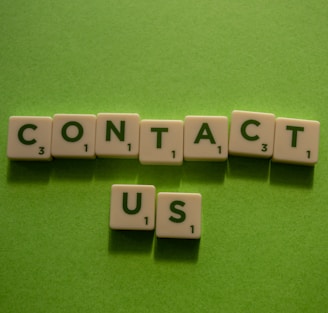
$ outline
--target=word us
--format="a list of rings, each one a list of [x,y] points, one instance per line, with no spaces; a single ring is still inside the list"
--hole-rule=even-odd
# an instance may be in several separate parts
[[[232,112],[229,135],[229,127],[228,118],[224,116],[186,116],[184,120],[140,120],[139,114],[101,113],[97,115],[85,114],[55,114],[53,118],[38,116],[12,116],[9,120],[7,155],[9,159],[18,160],[49,160],[53,158],[121,158],[138,158],[142,164],[182,165],[183,160],[206,161],[226,161],[228,154],[232,155],[265,158],[272,158],[272,161],[277,162],[306,165],[315,165],[318,159],[320,123],[318,121],[288,118],[275,118],[275,114],[258,112],[240,111],[236,110]]]
[[[111,229],[118,230],[154,230],[156,224],[156,237],[162,238],[200,239],[201,234],[201,214],[202,198],[200,193],[159,192],[157,196],[157,206],[156,203],[156,190],[154,185],[132,185],[114,184],[111,189],[110,221],[109,225]]]

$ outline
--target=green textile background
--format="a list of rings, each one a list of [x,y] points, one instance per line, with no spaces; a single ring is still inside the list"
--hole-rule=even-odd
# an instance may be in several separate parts
[[[328,200],[327,185],[328,57],[328,1],[204,0],[158,1],[104,0],[82,1],[2,0],[0,4],[0,131],[1,164],[0,199],[0,311],[5,313],[16,312],[98,312],[205,312],[244,313],[295,312],[324,313],[328,312]],[[139,113],[142,119],[183,119],[187,115],[230,115],[233,109],[273,113],[277,116],[320,120],[321,136],[319,162],[314,168],[277,164],[265,160],[231,157],[225,163],[187,162],[178,167],[140,165],[138,160],[55,160],[49,163],[9,162],[6,156],[8,118],[12,115],[51,116],[56,113],[85,113],[116,112]],[[153,233],[111,232],[108,227],[110,190],[113,183],[154,184],[159,191],[201,192],[203,199],[202,237],[200,241],[156,240]]]

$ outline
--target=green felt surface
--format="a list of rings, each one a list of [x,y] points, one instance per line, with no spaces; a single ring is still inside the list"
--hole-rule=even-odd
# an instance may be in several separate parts
[[[328,312],[328,234],[327,185],[328,57],[328,6],[326,1],[265,1],[159,0],[81,1],[2,0],[0,6],[0,152],[1,175],[0,186],[0,312],[213,312],[232,313],[295,312],[324,313]],[[57,160],[47,163],[9,162],[6,157],[8,117],[12,115],[40,115],[51,116],[56,113],[137,112],[142,118],[181,119],[190,114],[223,115],[230,117],[232,109],[271,112],[279,116],[320,120],[321,124],[320,162],[313,168],[269,163],[270,161],[232,157],[225,163],[189,162],[180,167],[143,166],[136,160]],[[156,240],[153,233],[111,232],[108,227],[110,188],[113,183],[155,184],[157,191],[201,192],[203,199],[203,233],[200,241]]]

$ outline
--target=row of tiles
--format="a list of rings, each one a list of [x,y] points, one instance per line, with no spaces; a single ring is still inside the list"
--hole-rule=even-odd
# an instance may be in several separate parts
[[[202,199],[201,194],[197,193],[163,192],[158,193],[156,202],[156,188],[152,185],[132,185],[114,184],[111,189],[110,218],[109,225],[111,229],[118,230],[154,230],[156,224],[156,237],[162,238],[199,239],[201,236],[201,219]]]
[[[183,160],[200,161],[225,161],[229,154],[249,157],[270,158],[274,161],[294,164],[315,165],[318,160],[320,125],[319,121],[288,118],[276,118],[274,114],[269,113],[242,111],[232,111],[230,127],[230,134],[228,118],[224,116],[186,116],[184,121],[180,120],[141,120],[138,114],[101,113],[97,115],[81,114],[55,114],[53,118],[37,116],[12,116],[9,120],[7,155],[9,159],[18,160],[50,160],[54,157],[59,158],[93,158],[97,157],[128,158],[139,158],[141,164],[181,165]]]

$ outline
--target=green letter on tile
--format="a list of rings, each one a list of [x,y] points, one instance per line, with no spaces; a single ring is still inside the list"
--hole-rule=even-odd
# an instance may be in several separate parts
[[[110,141],[111,139],[111,130],[115,133],[116,137],[121,141],[124,141],[125,137],[125,121],[120,121],[120,130],[118,130],[115,126],[112,121],[107,121],[106,126],[106,141]]]
[[[300,131],[304,131],[304,127],[290,126],[286,126],[286,130],[291,130],[292,132],[292,145],[290,146],[295,147],[297,146],[297,132]]]
[[[185,202],[179,200],[175,200],[177,201],[173,201],[170,205],[170,208],[171,212],[172,212],[179,215],[181,217],[177,218],[176,218],[172,216],[168,219],[171,221],[175,223],[181,223],[186,219],[186,215],[185,212],[181,210],[176,208],[176,205],[178,205],[182,207],[185,205]]]
[[[140,211],[142,202],[142,195],[141,193],[137,193],[137,201],[136,208],[131,210],[132,209],[129,209],[127,204],[128,202],[128,194],[129,193],[125,192],[123,194],[123,209],[125,213],[132,215],[132,214],[136,214]]]
[[[215,144],[216,143],[210,128],[208,124],[209,123],[203,123],[194,142],[196,144],[198,144],[201,139],[206,139],[210,140],[211,144]]]
[[[21,143],[27,145],[31,145],[35,143],[36,143],[36,141],[35,139],[27,140],[23,137],[23,134],[25,130],[29,128],[34,130],[37,129],[37,126],[33,124],[26,124],[22,126],[21,126],[18,132],[18,138]]]
[[[151,128],[151,132],[157,132],[157,135],[156,148],[161,148],[162,146],[162,133],[164,132],[168,132],[168,128]]]
[[[62,136],[64,139],[65,140],[69,142],[75,142],[81,139],[83,135],[83,128],[81,124],[75,121],[70,121],[65,124],[62,129]],[[74,137],[69,137],[67,134],[67,130],[70,126],[74,126],[77,128],[78,132],[76,136]]]
[[[260,122],[256,120],[252,120],[252,119],[244,122],[241,127],[241,133],[244,138],[249,141],[255,141],[259,139],[259,136],[257,135],[253,136],[249,136],[246,132],[246,129],[248,125],[252,124],[258,127],[260,124]]]

